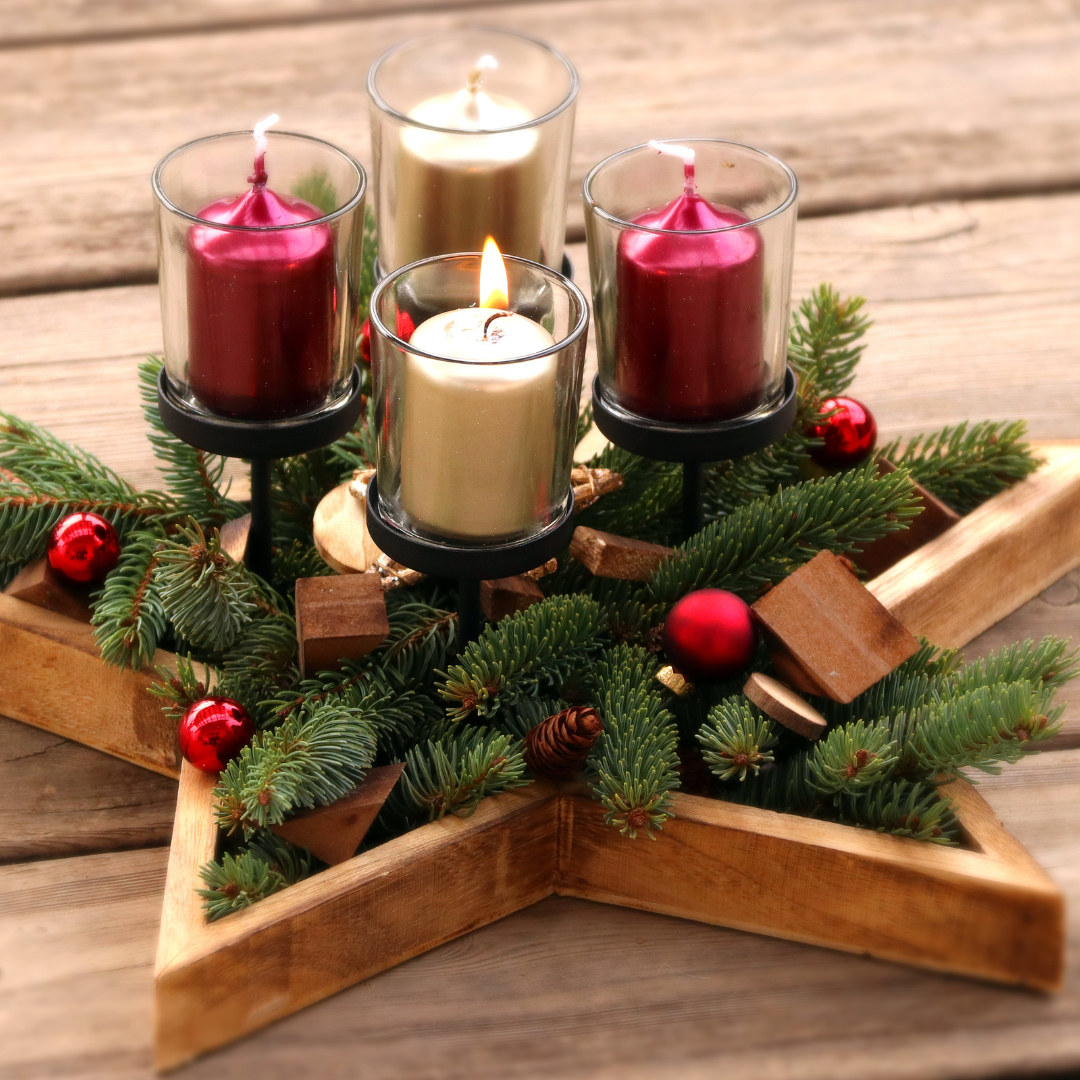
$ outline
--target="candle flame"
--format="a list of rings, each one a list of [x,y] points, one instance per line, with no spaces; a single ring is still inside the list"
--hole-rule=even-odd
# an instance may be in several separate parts
[[[485,242],[481,262],[479,290],[480,306],[484,308],[509,309],[509,304],[507,275],[505,265],[499,249],[493,237],[488,236]]]

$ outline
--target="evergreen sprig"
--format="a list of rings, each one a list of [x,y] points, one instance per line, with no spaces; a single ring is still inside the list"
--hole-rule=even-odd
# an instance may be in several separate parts
[[[220,861],[211,861],[201,867],[199,873],[207,888],[195,890],[203,900],[208,920],[213,921],[257,902],[297,882],[310,874],[312,867],[311,857],[306,851],[291,844],[270,832],[262,832],[245,849],[236,854],[226,853]]]
[[[813,785],[823,793],[841,792],[855,794],[890,777],[900,755],[889,726],[870,724],[861,720],[835,729],[813,747],[808,762]]]
[[[778,742],[774,722],[744,701],[729,698],[712,708],[696,737],[703,749],[703,757],[713,774],[723,782],[738,778],[744,782],[749,772],[755,774],[774,761],[773,751]]]
[[[655,840],[654,834],[671,815],[671,793],[679,786],[677,745],[678,736],[673,717],[666,707],[655,675],[659,665],[642,647],[624,644],[605,654],[595,665],[596,702],[603,724],[603,732],[591,752],[588,764],[598,775],[592,786],[605,811],[605,820],[633,839],[641,831]]]
[[[836,289],[829,284],[822,284],[801,302],[792,322],[788,358],[798,375],[800,395],[805,401],[816,404],[828,398],[843,394],[851,386],[864,346],[860,341],[872,324],[862,312],[865,300],[858,296],[842,299]]]
[[[811,559],[818,551],[827,549],[842,555],[851,552],[899,528],[918,513],[910,478],[903,469],[880,477],[871,462],[839,475],[806,482],[745,505],[712,524],[677,548],[673,557],[661,563],[645,589],[653,604],[669,606],[690,591],[713,586],[727,589],[749,601]]]
[[[983,502],[1034,472],[1039,464],[1029,444],[1022,440],[1027,428],[1025,421],[1003,422],[987,421],[971,424],[965,421],[954,427],[946,427],[935,433],[914,436],[902,449],[898,439],[881,450],[880,454],[899,467],[907,467],[918,482],[961,514],[967,514]]]
[[[215,790],[215,820],[229,834],[241,827],[249,837],[255,830],[282,823],[289,815],[301,809],[330,804],[353,790],[362,780],[376,753],[375,725],[356,710],[329,705],[316,710],[308,719],[295,714],[275,729],[259,732],[221,774]]]
[[[845,823],[892,834],[942,844],[958,843],[960,826],[952,803],[936,786],[925,782],[911,782],[897,780],[874,786],[858,794],[843,794],[836,800],[837,817]]]
[[[447,714],[458,721],[474,713],[484,718],[514,707],[519,701],[559,686],[576,668],[599,652],[605,643],[605,615],[600,605],[585,595],[550,597],[493,625],[487,625],[477,640],[470,642],[438,684],[438,694],[448,702]]]
[[[500,731],[467,725],[410,749],[406,756],[406,768],[381,814],[382,825],[396,831],[440,819],[447,814],[462,817],[470,816],[484,797],[527,785],[521,741]]]

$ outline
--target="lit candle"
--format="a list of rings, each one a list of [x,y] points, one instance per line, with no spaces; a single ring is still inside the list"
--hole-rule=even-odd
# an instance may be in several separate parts
[[[620,237],[617,254],[618,315],[616,321],[615,380],[620,402],[632,412],[659,419],[683,421],[718,420],[747,414],[763,402],[766,374],[763,341],[764,243],[757,228],[728,228],[747,223],[750,219],[730,208],[713,205],[698,193],[695,181],[695,154],[691,148],[650,142],[656,150],[684,158],[684,192],[659,210],[650,210],[631,220],[633,224],[670,232],[625,229]]]
[[[385,252],[387,272],[421,258],[448,253],[478,251],[490,234],[505,253],[543,262],[540,244],[544,188],[544,168],[537,129],[519,127],[535,118],[531,111],[515,100],[482,89],[483,72],[498,66],[493,56],[482,56],[468,75],[463,89],[425,99],[408,113],[411,119],[431,127],[406,127],[401,131],[397,173],[394,248]]]
[[[555,460],[556,390],[557,360],[555,354],[522,360],[555,345],[552,335],[537,322],[508,310],[506,270],[496,245],[489,237],[485,244],[480,277],[480,307],[452,310],[429,318],[416,328],[408,343],[446,361],[406,353],[400,491],[401,505],[423,530],[452,539],[497,540],[525,534],[547,518]]]
[[[188,378],[195,397],[213,412],[249,420],[271,420],[310,412],[325,402],[333,382],[332,342],[335,306],[335,264],[333,236],[326,224],[290,230],[273,227],[311,221],[324,215],[321,210],[301,199],[279,195],[267,187],[265,129],[278,119],[276,115],[257,125],[254,169],[249,190],[236,198],[217,200],[195,215],[209,222],[251,227],[250,231],[192,225],[188,235]]]

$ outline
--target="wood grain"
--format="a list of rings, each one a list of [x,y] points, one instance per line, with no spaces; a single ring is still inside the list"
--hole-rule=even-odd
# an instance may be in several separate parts
[[[750,6],[731,0],[702,4],[697,0],[572,0],[381,16],[285,26],[10,49],[0,70],[0,110],[7,119],[0,185],[1,293],[152,280],[155,270],[149,175],[162,154],[198,135],[242,128],[274,109],[287,129],[310,131],[370,160],[364,74],[379,53],[406,37],[481,20],[547,39],[579,65],[582,84],[569,197],[572,236],[581,237],[580,184],[588,168],[615,150],[653,138],[693,135],[728,137],[763,146],[785,158],[800,176],[804,214],[960,197],[1063,189],[1080,180],[1080,131],[1074,121],[1080,93],[1074,70],[1080,23],[1069,5],[1042,0],[883,0],[870,6],[858,0],[766,0]]]
[[[164,716],[160,700],[150,695],[147,688],[157,679],[153,665],[175,663],[175,656],[160,649],[145,672],[123,671],[103,664],[90,626],[6,596],[0,595],[0,707],[10,717],[74,739],[166,776],[177,777],[180,761],[175,725]]]
[[[176,796],[176,782],[43,730],[0,717],[0,863],[163,845],[169,842]]]
[[[945,647],[962,646],[1080,564],[1080,445],[1041,444],[1038,451],[1045,462],[1033,475],[978,507],[956,526],[907,557],[868,584],[867,589],[912,632]]]

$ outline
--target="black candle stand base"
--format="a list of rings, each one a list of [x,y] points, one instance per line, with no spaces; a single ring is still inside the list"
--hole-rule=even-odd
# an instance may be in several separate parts
[[[480,629],[480,584],[482,580],[518,575],[539,566],[566,549],[574,532],[573,499],[569,499],[557,519],[538,535],[527,539],[498,544],[468,546],[426,539],[404,531],[384,514],[378,497],[377,478],[373,478],[368,486],[366,520],[370,538],[386,554],[403,565],[425,574],[457,580],[459,584],[459,640],[462,646],[478,636]]]
[[[163,367],[158,378],[158,409],[165,427],[173,434],[196,449],[223,456],[247,459],[251,461],[251,525],[244,561],[252,571],[269,581],[271,573],[271,462],[275,459],[307,453],[327,445],[351,431],[363,407],[360,371],[354,367],[346,395],[330,407],[317,412],[279,421],[253,422],[220,417],[194,410],[174,394]]]
[[[786,371],[782,395],[776,406],[768,412],[717,422],[680,422],[656,420],[635,414],[618,405],[603,388],[598,374],[594,379],[592,394],[593,417],[597,427],[615,445],[644,457],[683,463],[682,521],[684,538],[700,530],[704,522],[703,509],[704,463],[735,459],[765,448],[783,436],[793,424],[797,410],[796,376],[790,365]]]

